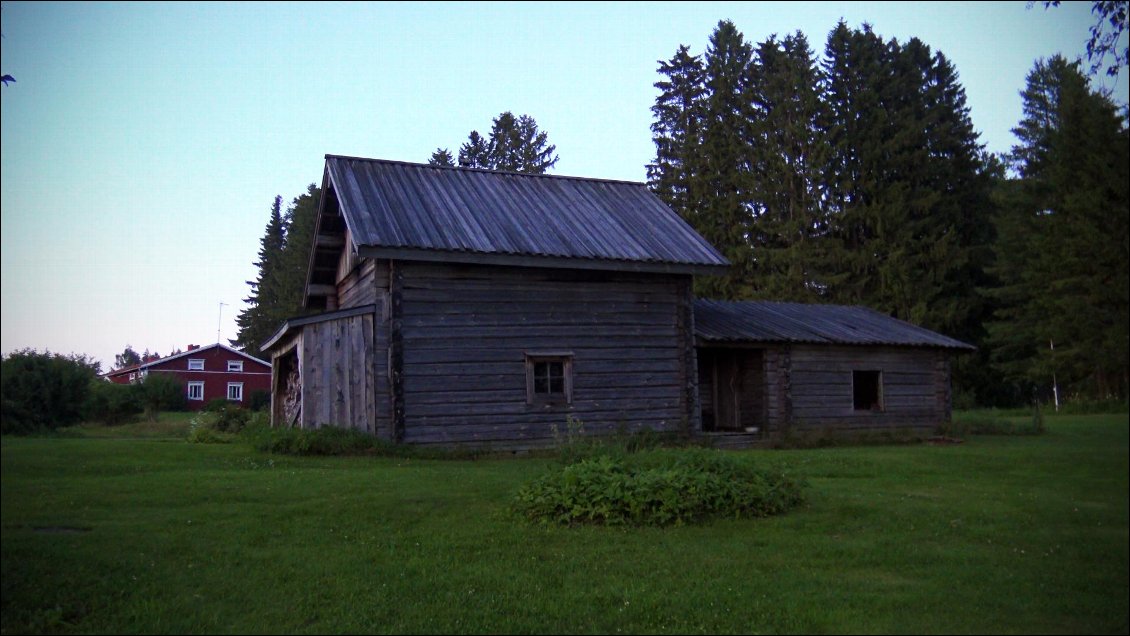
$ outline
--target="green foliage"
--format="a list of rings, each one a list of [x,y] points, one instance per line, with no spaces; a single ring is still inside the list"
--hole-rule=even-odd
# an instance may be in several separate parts
[[[220,398],[210,400],[203,411],[210,415],[209,426],[219,432],[232,433],[238,433],[251,421],[251,411],[243,408],[236,404]]]
[[[555,145],[549,144],[547,133],[539,130],[535,119],[527,114],[516,118],[511,112],[507,111],[494,118],[489,138],[485,138],[476,131],[470,133],[468,139],[459,149],[459,162],[461,166],[486,169],[537,174],[543,174],[557,163],[558,158],[555,154]],[[451,165],[451,156],[446,149],[437,149],[428,162],[432,165]]]
[[[50,430],[80,422],[83,415],[83,406],[90,392],[91,382],[99,373],[99,364],[82,355],[66,355],[23,349],[3,357],[0,364],[0,433],[29,433],[41,430]]]
[[[236,339],[230,342],[234,346],[257,355],[259,346],[270,337],[278,326],[279,314],[286,313],[280,305],[280,290],[282,283],[282,255],[286,246],[287,228],[281,209],[282,196],[275,195],[269,218],[255,265],[259,271],[255,281],[247,281],[252,291],[244,300],[246,307],[236,319],[239,331]]]
[[[365,433],[349,429],[334,427],[324,427],[315,429],[283,428],[256,428],[249,431],[248,437],[256,449],[265,452],[288,455],[351,455],[362,454],[389,455],[395,453],[395,444]]]
[[[269,416],[265,413],[253,415],[249,425],[243,430],[242,435],[255,449],[264,452],[286,455],[307,456],[339,456],[358,455],[412,459],[462,460],[479,458],[490,454],[490,449],[447,448],[435,448],[397,444],[364,432],[338,427],[324,427],[313,429],[304,429],[293,427],[272,427],[268,425]]]
[[[913,428],[894,426],[882,430],[846,431],[834,426],[812,427],[789,426],[770,442],[771,448],[786,449],[807,449],[837,447],[880,446],[906,444],[917,444],[923,442],[923,436]]]
[[[515,511],[529,520],[550,524],[587,524],[664,526],[691,523],[714,517],[759,517],[780,514],[803,502],[802,483],[780,472],[759,469],[731,455],[704,449],[649,450],[624,457],[600,455],[558,468],[524,486],[517,493],[512,504]]]
[[[156,419],[157,414],[161,411],[184,411],[187,403],[184,383],[176,375],[160,372],[149,372],[140,384],[140,398],[146,413],[151,421]]]
[[[255,390],[250,392],[247,404],[249,409],[256,412],[269,410],[271,399],[271,392],[264,390]]]
[[[230,343],[254,355],[259,356],[259,346],[271,336],[286,319],[307,313],[303,303],[303,295],[313,242],[317,210],[320,198],[320,189],[311,183],[304,194],[294,198],[284,214],[281,210],[281,197],[275,197],[256,265],[259,269],[257,281],[247,281],[251,288],[251,295],[245,299],[246,307],[236,319],[240,330],[237,338]]]
[[[129,366],[137,365],[142,362],[142,356],[133,350],[131,345],[127,344],[122,353],[115,355],[115,361],[114,368],[119,370]]]
[[[222,434],[217,428],[218,416],[214,413],[203,411],[196,414],[190,421],[187,436],[187,442],[197,444],[208,444],[227,443],[231,442],[231,436]]]
[[[99,379],[90,380],[88,393],[83,406],[83,419],[90,422],[98,422],[108,426],[114,426],[133,421],[144,409],[144,398],[140,384],[118,384]]]
[[[732,22],[722,20],[713,32],[701,61],[682,45],[671,60],[660,62],[660,94],[653,107],[656,158],[648,167],[649,185],[733,263],[728,276],[695,280],[700,296],[862,304],[966,341],[980,342],[989,306],[976,290],[987,283],[986,272],[992,238],[990,191],[1000,169],[984,153],[969,116],[963,88],[950,61],[917,39],[884,41],[867,26],[853,30],[841,22],[828,36],[823,59],[817,60],[802,32],[750,46]]]
[[[667,446],[688,446],[687,442],[676,434],[658,433],[646,427],[635,431],[630,431],[623,427],[611,434],[597,435],[586,432],[584,422],[572,414],[566,417],[566,425],[563,431],[555,423],[550,425],[554,443],[554,452],[559,462],[565,465],[599,457],[623,458],[631,454]]]
[[[1018,177],[1001,187],[998,194],[1001,210],[997,220],[996,264],[992,271],[1001,282],[987,292],[998,306],[989,328],[994,365],[1001,374],[1023,388],[1024,399],[1047,399],[1054,380],[1065,392],[1095,399],[1124,398],[1128,391],[1130,360],[1130,264],[1130,137],[1123,118],[1109,99],[1091,90],[1078,67],[1057,56],[1036,64],[1023,91],[1025,119],[1014,130],[1019,140],[1010,157]]]
[[[433,153],[429,160],[429,165],[445,167],[454,167],[454,159],[449,150],[445,148],[438,148]]]

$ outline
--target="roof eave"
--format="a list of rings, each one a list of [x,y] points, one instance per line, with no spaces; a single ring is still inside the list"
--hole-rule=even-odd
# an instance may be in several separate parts
[[[545,268],[599,270],[697,275],[725,275],[730,266],[722,264],[619,260],[611,259],[593,259],[545,255],[488,253],[396,247],[361,246],[356,250],[359,256],[368,258],[413,261]]]

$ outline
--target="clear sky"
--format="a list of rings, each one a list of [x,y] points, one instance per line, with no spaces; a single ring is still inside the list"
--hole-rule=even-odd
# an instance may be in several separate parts
[[[1073,60],[1083,53],[1092,19],[1089,1],[1045,10],[1040,2],[908,3],[835,2],[755,3],[268,3],[2,3],[2,71],[18,80],[2,90],[2,233],[1,347],[5,354],[22,348],[91,354],[107,371],[126,344],[167,354],[177,347],[233,338],[273,198],[278,193],[288,202],[321,179],[325,153],[422,162],[440,145],[455,152],[473,128],[485,133],[501,111],[533,115],[561,156],[555,174],[642,181],[655,151],[650,132],[658,64],[684,43],[700,54],[719,19],[730,19],[752,43],[801,30],[819,54],[838,19],[855,28],[868,21],[884,39],[917,37],[952,60],[966,91],[972,119],[988,151],[1006,152],[1015,141],[1010,131],[1022,117],[1019,93],[1036,59],[1060,53]],[[1126,103],[1126,72],[1114,88],[1116,100]]]

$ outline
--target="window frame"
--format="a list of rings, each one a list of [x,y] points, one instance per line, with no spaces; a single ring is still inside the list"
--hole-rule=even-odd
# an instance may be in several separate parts
[[[227,382],[226,399],[233,402],[243,402],[244,382]],[[238,389],[238,397],[232,397],[232,388]]]
[[[227,372],[234,373],[242,373],[244,370],[244,361],[240,360],[227,360]]]
[[[205,370],[204,368],[205,360],[198,358],[189,358],[187,361],[187,370],[192,371],[201,371]],[[194,365],[198,366],[198,368],[194,368]]]
[[[885,398],[883,388],[883,372],[879,369],[852,369],[852,409],[854,413],[876,413],[885,411]],[[859,395],[861,380],[867,376],[873,377],[873,380],[868,380],[868,384],[874,384],[874,399],[870,407],[861,407],[860,394]]]
[[[525,355],[526,401],[528,405],[572,405],[574,396],[573,391],[574,354],[570,351],[526,351]],[[550,392],[536,391],[537,381],[536,366],[540,364],[560,364],[562,373],[562,392]],[[550,380],[554,377],[549,372],[545,379]]]
[[[204,401],[204,381],[190,381],[186,383],[186,388],[187,400],[196,401]],[[193,388],[199,388],[199,397],[193,397]]]

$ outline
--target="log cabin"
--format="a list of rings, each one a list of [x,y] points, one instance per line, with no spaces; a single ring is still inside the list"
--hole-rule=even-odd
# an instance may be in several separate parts
[[[729,264],[718,251],[640,183],[435,166],[394,161],[327,155],[304,297],[305,308],[319,313],[287,320],[262,347],[272,361],[272,423],[277,426],[354,428],[397,443],[518,449],[553,445],[569,426],[582,424],[586,435],[649,430],[661,433],[763,435],[774,426],[751,424],[754,410],[721,413],[717,391],[728,363],[723,351],[761,349],[758,365],[779,358],[780,347],[845,345],[849,343],[720,341],[697,331],[693,276],[725,273]],[[755,393],[766,397],[778,388],[771,381]],[[706,382],[708,405],[700,404],[700,382]],[[942,350],[928,356],[934,374]],[[949,411],[930,411],[930,426]],[[772,423],[778,416],[767,411],[757,417]],[[886,408],[895,396],[887,388]]]

